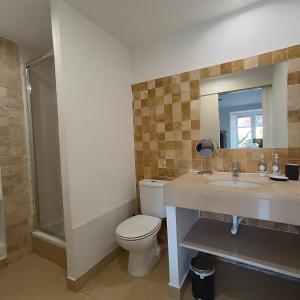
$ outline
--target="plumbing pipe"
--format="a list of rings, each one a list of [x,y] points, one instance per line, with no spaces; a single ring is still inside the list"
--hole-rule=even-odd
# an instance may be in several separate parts
[[[233,224],[231,230],[231,234],[236,235],[238,231],[238,228],[243,219],[243,217],[236,216],[232,216],[233,218]]]

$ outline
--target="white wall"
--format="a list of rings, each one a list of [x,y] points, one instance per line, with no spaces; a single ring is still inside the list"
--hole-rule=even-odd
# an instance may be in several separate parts
[[[218,145],[220,145],[220,128],[219,119],[218,94],[211,94],[213,95],[202,96],[200,99],[200,129],[201,127],[200,135],[200,139],[209,138],[211,138],[217,141]]]
[[[297,29],[300,28],[300,0],[274,0],[260,7],[234,15],[229,18],[220,21],[206,26],[194,26],[179,33],[167,36],[155,42],[150,42],[142,45],[134,50],[133,57],[133,82],[135,83],[200,68],[248,57],[297,44],[300,44],[300,36]]]
[[[228,107],[233,107],[233,106],[237,107],[241,107],[246,105],[259,104],[261,105],[261,91],[262,90],[254,88],[256,89],[248,89],[241,91],[239,90],[235,92],[233,92],[221,94],[221,98],[222,100],[223,101],[219,102],[219,107],[223,108]],[[271,81],[270,86],[272,83]],[[242,99],[242,104],[241,102]]]
[[[117,247],[114,233],[116,225],[130,215],[133,211],[135,192],[134,160],[132,114],[130,81],[131,77],[131,69],[130,50],[124,46],[103,31],[93,23],[62,1],[54,0],[51,5],[52,24],[58,95],[58,111],[64,208],[68,263],[68,277],[74,279],[78,278],[91,267]]]

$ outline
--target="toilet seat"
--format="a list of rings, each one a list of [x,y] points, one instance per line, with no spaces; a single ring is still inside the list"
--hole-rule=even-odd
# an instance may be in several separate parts
[[[139,215],[132,217],[124,221],[120,224],[119,225],[116,230],[116,235],[121,239],[129,241],[134,241],[144,239],[150,236],[155,233],[160,229],[161,223],[161,219],[155,217],[144,215]]]

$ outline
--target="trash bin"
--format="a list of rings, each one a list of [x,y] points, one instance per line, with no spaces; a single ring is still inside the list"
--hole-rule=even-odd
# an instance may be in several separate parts
[[[208,257],[200,254],[191,260],[192,282],[192,290],[194,298],[198,300],[214,300],[214,276],[215,270],[212,263],[211,259]]]

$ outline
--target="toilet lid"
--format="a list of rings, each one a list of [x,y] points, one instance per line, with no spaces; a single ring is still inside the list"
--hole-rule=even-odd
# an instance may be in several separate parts
[[[116,234],[126,239],[132,239],[141,237],[146,236],[153,232],[161,224],[161,219],[155,217],[143,215],[138,215],[130,218],[124,221],[120,224],[118,226],[116,230]]]

